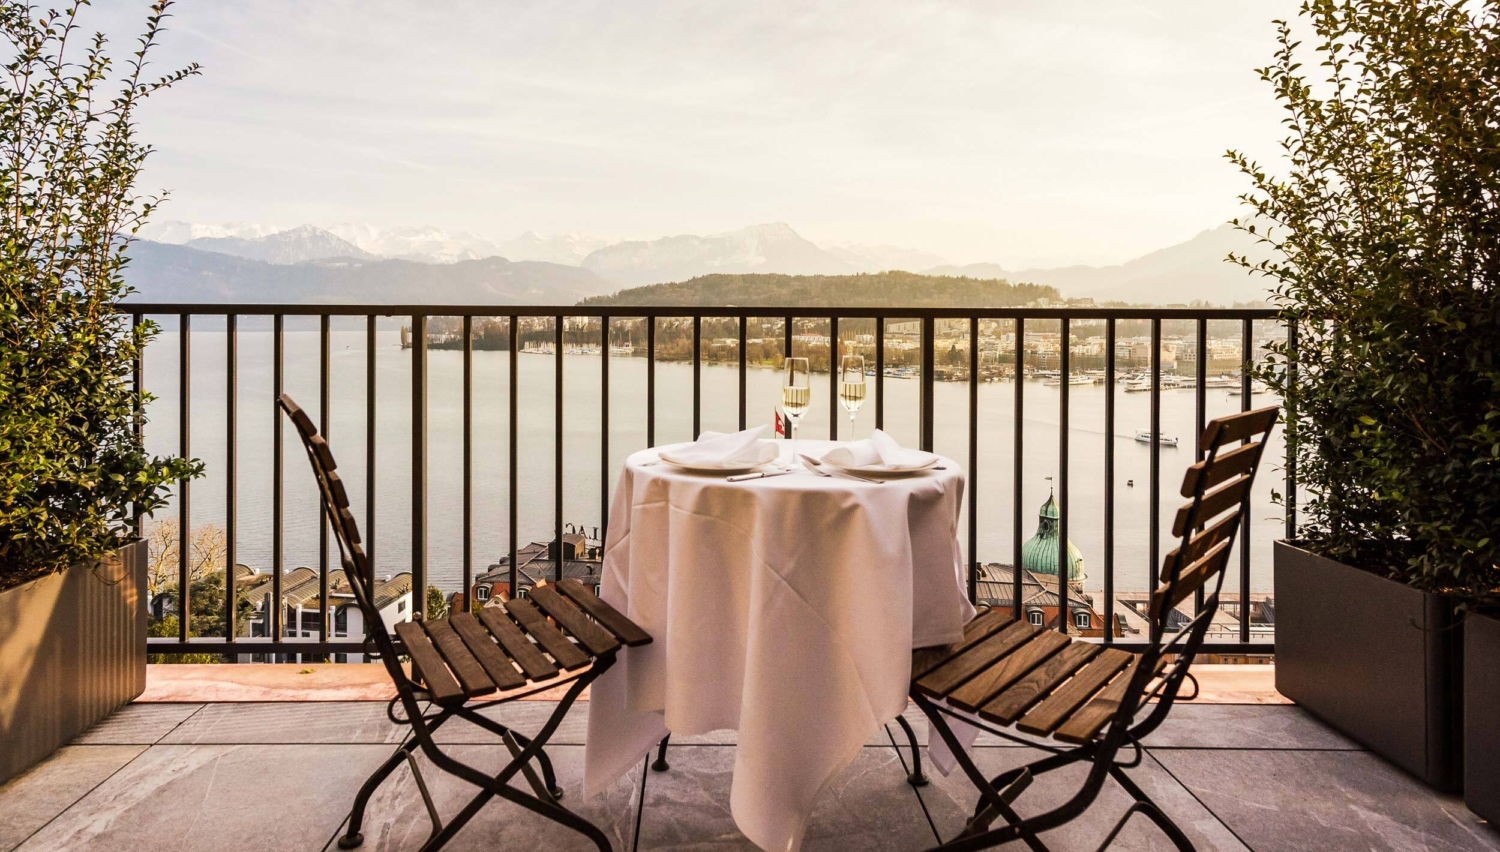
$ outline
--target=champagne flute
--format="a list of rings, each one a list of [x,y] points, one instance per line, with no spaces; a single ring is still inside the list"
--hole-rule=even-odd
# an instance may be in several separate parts
[[[809,363],[807,358],[789,357],[785,359],[782,392],[782,408],[791,424],[791,438],[795,440],[799,421],[809,409],[811,400]]]
[[[849,413],[850,423],[850,433],[852,438],[856,415],[866,399],[867,389],[864,358],[859,355],[847,355],[842,358],[839,375],[839,397],[842,407]]]

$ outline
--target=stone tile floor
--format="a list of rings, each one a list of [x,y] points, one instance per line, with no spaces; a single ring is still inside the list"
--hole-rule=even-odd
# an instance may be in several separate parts
[[[331,850],[358,784],[386,757],[399,737],[378,701],[315,703],[137,703],[120,711],[44,762],[0,789],[0,850],[207,850]],[[1201,850],[1500,850],[1500,833],[1467,811],[1459,799],[1432,792],[1291,705],[1181,705],[1149,741],[1143,764],[1130,775],[1168,810]],[[549,747],[570,806],[602,827],[620,851],[631,849],[644,778],[638,848],[724,852],[753,849],[734,826],[728,807],[734,752],[731,732],[674,742],[669,773],[633,772],[603,796],[581,800],[585,705],[576,709]],[[939,777],[920,791],[906,785],[903,758],[881,733],[821,796],[804,847],[809,850],[921,850],[955,834],[977,797],[961,776]],[[592,848],[578,836],[506,803],[490,803],[448,848],[455,850],[580,850]],[[374,798],[367,816],[364,850],[410,850],[419,848],[430,827],[410,773],[401,768]],[[1129,800],[1122,791],[1109,785],[1086,816],[1042,838],[1056,850],[1095,849]],[[505,761],[506,749],[474,727],[454,721],[442,734],[466,760],[496,769]],[[1070,795],[1082,773],[1060,773],[1042,777],[1018,802],[1023,815]],[[979,766],[992,774],[1036,757],[1035,749],[982,738],[976,750]],[[467,785],[432,771],[426,774],[441,812],[452,815],[473,792]],[[1136,819],[1111,848],[1123,850],[1169,849],[1171,845],[1147,821]],[[535,729],[552,709],[546,702],[521,702],[492,711],[520,731]],[[925,742],[925,726],[914,708],[909,714]]]

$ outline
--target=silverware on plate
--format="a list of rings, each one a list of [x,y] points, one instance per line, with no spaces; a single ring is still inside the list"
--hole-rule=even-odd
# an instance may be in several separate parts
[[[726,481],[733,482],[745,481],[772,477],[789,474],[795,472],[794,469],[779,469],[746,474],[726,476]]]
[[[862,476],[831,466],[825,467],[819,460],[804,454],[798,454],[798,457],[808,469],[821,476],[829,477],[840,476],[868,483],[880,485],[885,484],[885,480]]]

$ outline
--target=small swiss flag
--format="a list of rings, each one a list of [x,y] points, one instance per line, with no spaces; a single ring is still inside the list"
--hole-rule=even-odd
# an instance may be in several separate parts
[[[775,434],[782,437],[786,437],[786,426],[785,421],[780,410],[778,409],[774,411],[775,417]]]

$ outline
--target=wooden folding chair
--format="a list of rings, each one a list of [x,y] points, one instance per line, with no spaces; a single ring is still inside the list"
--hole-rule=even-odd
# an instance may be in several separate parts
[[[1154,822],[1182,850],[1194,849],[1185,834],[1123,771],[1141,762],[1141,739],[1156,729],[1169,713],[1217,609],[1230,549],[1249,508],[1252,483],[1279,410],[1274,406],[1211,421],[1200,438],[1205,460],[1188,467],[1180,493],[1191,500],[1177,512],[1172,531],[1181,544],[1166,556],[1149,608],[1150,642],[1140,654],[1079,640],[1055,631],[1043,630],[996,608],[981,613],[966,628],[962,642],[918,650],[913,653],[911,694],[981,795],[974,813],[961,834],[935,848],[954,852],[985,849],[1020,839],[1033,850],[1047,849],[1036,835],[1074,820],[1090,807],[1108,777],[1120,784],[1135,801],[1109,832],[1100,849],[1110,845],[1129,819],[1139,812]],[[1001,737],[1051,752],[1047,757],[987,780],[956,738],[948,718],[959,719]],[[1060,806],[1023,820],[1011,806],[1036,776],[1083,761],[1093,764],[1079,791]],[[1178,630],[1168,631],[1168,614],[1199,590],[1209,590],[1199,611]],[[1063,743],[1061,747],[1022,738],[1001,729],[1013,727],[1026,734]],[[1119,761],[1119,751],[1128,744],[1133,750],[1128,760]],[[997,817],[1004,817],[1005,826],[989,828]]]
[[[392,722],[410,729],[399,748],[358,790],[345,833],[338,840],[339,848],[352,849],[363,843],[362,822],[369,797],[402,762],[410,766],[433,827],[423,852],[442,847],[492,798],[498,796],[585,835],[603,852],[612,848],[601,830],[560,804],[562,793],[544,747],[584,688],[613,664],[620,647],[645,645],[653,641],[647,633],[574,579],[534,588],[529,597],[483,608],[477,615],[461,611],[446,618],[404,622],[394,626],[402,645],[396,646],[373,602],[373,576],[331,451],[305,412],[285,393],[278,402],[298,430],[320,488],[323,503],[351,590],[364,617],[368,643],[386,668],[398,692],[387,708]],[[512,760],[493,776],[453,757],[433,740],[433,732],[455,716],[497,735],[512,753]],[[481,710],[571,683],[547,722],[530,738],[484,715]],[[418,748],[434,766],[480,788],[478,794],[445,824],[441,819],[413,754]],[[414,588],[414,618],[419,617],[425,590]],[[524,775],[531,792],[509,785],[516,774]],[[400,663],[402,653],[411,658],[410,676]],[[479,703],[471,700],[489,695],[499,696]]]

